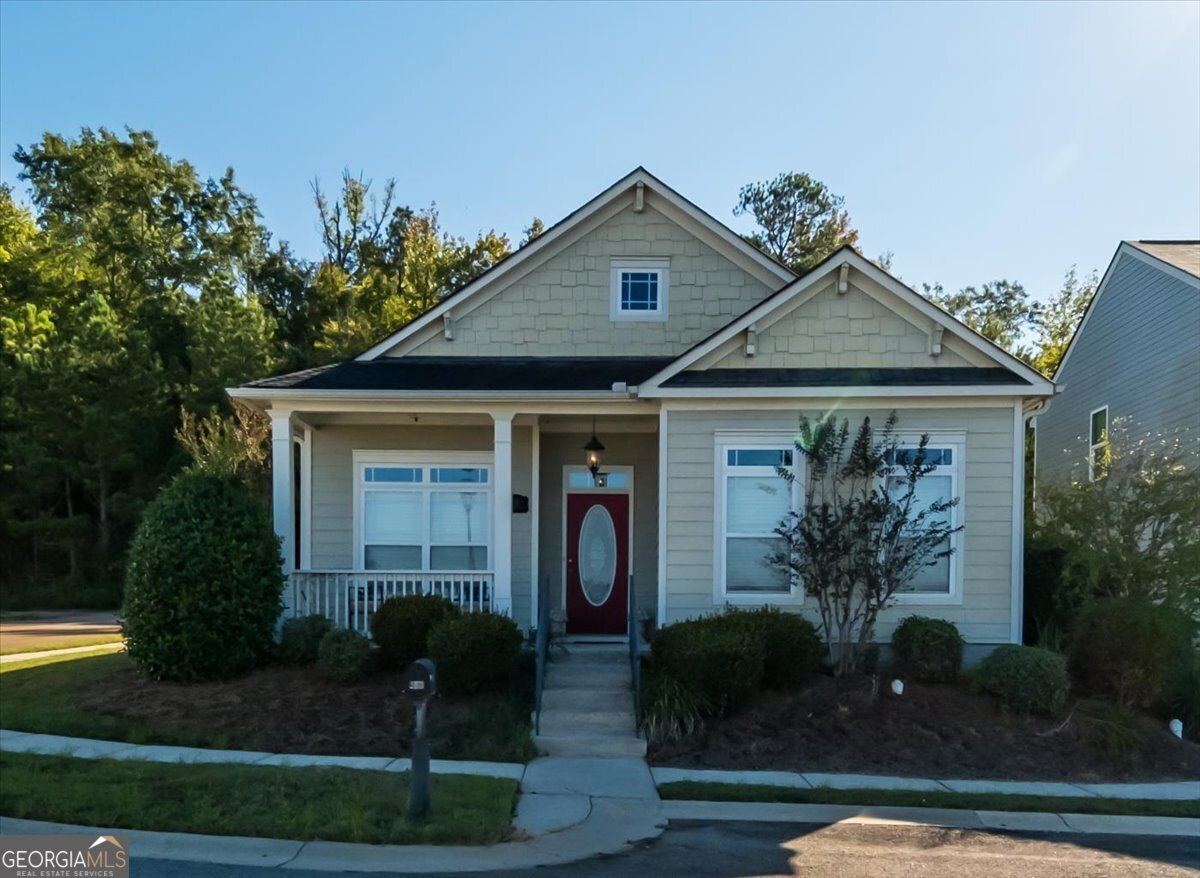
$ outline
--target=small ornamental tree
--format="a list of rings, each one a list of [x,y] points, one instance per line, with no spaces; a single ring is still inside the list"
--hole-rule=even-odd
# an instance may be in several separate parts
[[[795,447],[808,466],[803,482],[803,509],[789,513],[776,530],[785,547],[768,558],[817,601],[821,627],[835,674],[844,675],[855,669],[874,634],[878,613],[924,569],[951,555],[951,536],[962,528],[952,526],[949,510],[958,503],[958,498],[942,498],[925,506],[917,499],[918,482],[936,468],[927,457],[928,435],[923,435],[915,448],[903,448],[895,432],[896,416],[892,413],[878,432],[867,417],[852,435],[849,421],[821,418],[813,422],[802,415]],[[790,482],[797,477],[793,471],[780,468],[780,475]]]

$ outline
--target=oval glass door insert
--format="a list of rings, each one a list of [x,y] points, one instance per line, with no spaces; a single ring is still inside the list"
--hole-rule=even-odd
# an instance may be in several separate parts
[[[591,507],[585,515],[580,530],[578,553],[580,581],[585,598],[594,606],[602,606],[612,593],[615,582],[617,554],[615,527],[608,511],[604,506],[598,504]]]

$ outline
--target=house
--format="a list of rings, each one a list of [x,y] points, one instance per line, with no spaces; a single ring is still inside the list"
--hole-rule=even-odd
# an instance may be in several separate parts
[[[1036,418],[1035,472],[1038,482],[1094,479],[1107,445],[1110,426],[1121,421],[1135,435],[1155,434],[1180,438],[1200,462],[1200,241],[1124,241],[1119,245],[1053,378],[1060,388],[1053,406]]]
[[[907,442],[928,431],[941,463],[925,484],[963,499],[952,513],[964,526],[949,560],[928,570],[881,618],[881,636],[913,611],[952,620],[975,651],[1021,639],[1023,437],[1027,419],[1054,390],[1053,383],[971,330],[853,250],[845,247],[799,278],[640,167],[431,310],[350,361],[252,382],[229,393],[264,410],[272,421],[275,514],[290,578],[288,613],[323,612],[361,629],[376,601],[389,594],[433,591],[471,608],[509,613],[524,627],[537,625],[539,600],[563,612],[570,635],[620,637],[632,609],[660,625],[725,608],[770,605],[812,613],[816,605],[764,563],[774,527],[795,500],[775,467],[800,467],[793,445],[800,413],[882,421],[894,409]]]

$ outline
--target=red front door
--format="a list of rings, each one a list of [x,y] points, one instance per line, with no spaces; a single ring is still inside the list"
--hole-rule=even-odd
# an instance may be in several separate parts
[[[625,634],[627,625],[629,560],[629,495],[623,494],[576,493],[567,495],[567,526],[566,539],[567,573],[566,585],[567,631],[576,634]]]

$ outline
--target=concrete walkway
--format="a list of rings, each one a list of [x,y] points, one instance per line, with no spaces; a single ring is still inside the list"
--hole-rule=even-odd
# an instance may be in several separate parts
[[[37,659],[47,659],[92,653],[99,654],[121,651],[125,649],[125,644],[121,642],[103,644],[97,644],[86,646],[70,647],[59,649],[17,653],[0,656],[0,665],[15,663]]]
[[[734,771],[687,769],[656,767],[651,770],[656,785],[680,781],[690,781],[771,786],[802,789],[828,788],[834,789],[905,790],[911,791],[1029,795],[1054,797],[1183,800],[1200,799],[1200,780],[1188,781],[1136,783],[1103,783],[1023,782],[996,780],[942,780],[870,775],[805,773],[779,771]]]

